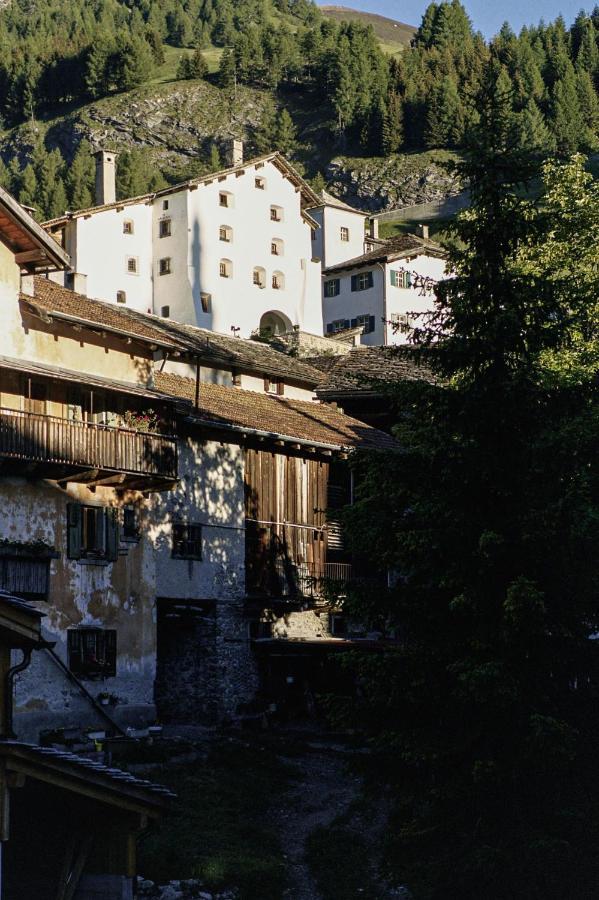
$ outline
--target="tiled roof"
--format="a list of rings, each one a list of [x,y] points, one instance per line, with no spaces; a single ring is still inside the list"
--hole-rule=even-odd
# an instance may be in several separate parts
[[[219,385],[201,383],[199,407],[189,411],[194,417],[209,423],[221,424],[241,430],[247,429],[308,444],[313,442],[335,448],[389,449],[396,446],[395,441],[386,434],[346,415],[330,405],[307,401],[301,401]],[[195,380],[168,373],[156,373],[156,383],[159,391],[195,402]]]
[[[191,179],[160,191],[85,209],[74,211],[44,222],[43,227],[50,229],[72,219],[124,206],[151,201],[156,197],[167,196],[190,187],[209,183],[261,163],[270,162],[274,165],[300,189],[302,193],[303,206],[307,208],[318,207],[320,198],[280,152],[272,152],[248,160],[234,166],[203,176]]]
[[[33,619],[39,619],[44,618],[45,614],[29,604],[27,601],[15,596],[4,589],[0,589],[0,606],[5,605],[18,609],[29,616]]]
[[[136,337],[145,342],[174,348],[200,356],[205,362],[291,380],[314,387],[320,379],[319,372],[304,362],[274,349],[266,344],[256,341],[224,335],[205,329],[179,323],[169,319],[142,313],[99,300],[88,298],[42,277],[35,277],[35,297],[22,294],[22,300],[47,313],[78,321],[95,328],[100,328],[128,336]]]
[[[356,209],[323,189],[318,194],[320,201],[319,206],[331,206],[346,211],[354,213],[367,217],[367,214],[360,210]]]
[[[166,340],[164,333],[154,326],[150,317],[131,318],[131,311],[120,308],[113,304],[89,298],[61,286],[50,280],[40,276],[35,276],[34,297],[22,293],[21,298],[26,302],[48,313],[52,313],[87,323],[96,328],[100,327],[123,334],[135,336],[146,341],[175,345],[173,341]]]
[[[385,241],[374,250],[325,269],[325,275],[340,271],[380,262],[387,262],[417,253],[425,253],[429,255],[440,257],[445,256],[445,252],[441,246],[435,242],[412,234],[405,234],[396,236]]]
[[[138,777],[128,772],[115,768],[108,767],[100,763],[72,753],[48,747],[44,747],[15,740],[0,740],[0,756],[12,756],[52,768],[68,768],[71,774],[79,779],[85,779],[87,775],[97,781],[103,782],[114,791],[121,792],[133,790],[137,793],[143,795],[151,802],[163,803],[177,796],[165,787]]]
[[[378,393],[385,385],[405,381],[425,380],[431,382],[436,381],[435,377],[425,363],[416,359],[413,351],[406,348],[391,346],[369,347],[362,346],[351,350],[348,354],[336,358],[332,365],[322,366],[325,374],[316,389],[317,395],[326,399],[351,394]]]

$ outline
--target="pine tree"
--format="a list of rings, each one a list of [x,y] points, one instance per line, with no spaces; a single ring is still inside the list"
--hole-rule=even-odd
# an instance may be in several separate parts
[[[221,157],[217,145],[213,143],[210,150],[209,168],[210,172],[215,172],[223,169]]]
[[[218,73],[218,78],[220,86],[226,89],[232,89],[236,82],[236,66],[234,54],[229,48],[225,48],[221,56]]]
[[[582,145],[585,135],[585,130],[579,103],[576,77],[571,64],[568,60],[564,76],[555,82],[552,94],[551,111],[551,125],[558,152],[565,156],[573,153]]]
[[[90,207],[93,203],[93,188],[95,181],[95,165],[89,144],[86,140],[82,140],[79,145],[66,175],[66,187],[69,204],[71,209],[76,210]]]
[[[148,168],[143,151],[137,150],[123,152],[118,158],[116,178],[117,198],[124,199],[139,196],[147,192],[148,180]]]
[[[577,73],[576,80],[577,92],[583,124],[583,132],[580,146],[587,152],[595,151],[599,146],[599,99],[588,71],[581,70]]]
[[[196,49],[189,61],[189,70],[190,74],[189,77],[196,79],[200,79],[205,78],[208,73],[208,67],[205,58],[200,49]]]
[[[464,124],[464,110],[460,99],[457,85],[454,78],[446,75],[433,92],[427,118],[426,142],[428,147],[450,147],[457,146],[463,134]]]
[[[520,138],[519,145],[524,149],[536,153],[545,154],[551,150],[553,142],[551,134],[545,122],[542,114],[535,100],[531,98],[524,109],[519,115],[519,122]]]
[[[52,218],[63,215],[68,205],[65,185],[62,177],[57,177],[49,193],[45,211],[45,217]]]
[[[277,115],[273,103],[268,103],[263,109],[258,126],[254,132],[253,141],[257,154],[264,154],[273,150],[276,146],[276,136]]]
[[[37,180],[33,166],[29,162],[24,168],[21,173],[19,185],[19,194],[18,199],[21,204],[38,208],[38,187]]]
[[[278,116],[275,130],[274,141],[276,149],[284,155],[288,157],[292,156],[295,150],[297,144],[296,137],[296,130],[292,119],[287,109],[283,108]]]

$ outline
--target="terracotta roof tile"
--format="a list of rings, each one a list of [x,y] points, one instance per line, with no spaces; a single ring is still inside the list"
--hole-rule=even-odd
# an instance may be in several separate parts
[[[21,295],[24,301],[48,313],[72,318],[95,327],[99,327],[129,336],[134,336],[146,342],[169,346],[198,355],[205,362],[286,379],[314,387],[320,379],[320,374],[315,368],[300,360],[279,351],[261,342],[224,335],[205,329],[179,323],[169,319],[143,313],[103,301],[89,298],[61,286],[43,277],[35,277],[35,296]]]
[[[295,400],[214,384],[200,383],[200,407],[193,410],[193,416],[205,421],[260,431],[305,442],[314,442],[341,448],[387,449],[397,447],[396,442],[388,435],[344,414],[329,404]],[[195,380],[168,373],[157,373],[155,377],[155,387],[163,393],[195,402]]]

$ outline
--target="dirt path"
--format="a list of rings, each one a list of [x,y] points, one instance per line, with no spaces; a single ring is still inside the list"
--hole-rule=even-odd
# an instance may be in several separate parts
[[[272,812],[287,859],[290,886],[284,896],[290,900],[320,900],[321,896],[317,888],[305,858],[305,841],[317,827],[327,827],[339,816],[345,813],[354,799],[358,796],[361,786],[361,779],[349,773],[343,754],[332,745],[312,750],[298,757],[284,759],[297,770],[297,782],[291,791],[286,794],[284,803],[279,799]]]

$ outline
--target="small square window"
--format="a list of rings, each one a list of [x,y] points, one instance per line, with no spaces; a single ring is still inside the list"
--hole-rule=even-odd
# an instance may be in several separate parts
[[[162,238],[166,237],[171,236],[171,218],[165,218],[160,220],[159,225],[159,237]]]
[[[162,207],[163,210],[165,211],[169,209],[169,201],[167,200],[163,200]]]
[[[281,222],[283,218],[283,213],[281,208],[277,206],[270,206],[270,217],[271,221]]]
[[[232,229],[228,226],[220,226],[219,231],[219,240],[225,242],[232,242]]]
[[[133,274],[138,274],[138,257],[127,257],[127,269],[128,273]]]
[[[116,294],[117,303],[122,303],[122,304],[126,303],[126,292],[122,290],[118,290]]]
[[[202,292],[200,295],[201,307],[203,313],[209,313],[211,310],[211,294]]]
[[[123,225],[123,233],[129,235],[134,234],[134,224],[132,220],[124,220]]]
[[[255,180],[255,185],[256,189],[263,190],[265,190],[266,184],[266,182],[264,178],[260,177],[256,177]]]
[[[202,525],[183,523],[173,523],[173,540],[172,557],[179,559],[191,559],[202,560]]]
[[[219,194],[219,205],[226,208],[229,207],[229,196],[226,192],[222,192],[220,193]]]
[[[171,258],[166,258],[160,259],[159,264],[159,273],[161,276],[171,274],[172,269],[171,268]]]
[[[349,240],[349,228],[341,226],[340,231],[340,238],[342,242],[348,242]]]
[[[170,307],[167,305],[161,307],[161,316],[165,318],[169,318],[170,316]]]
[[[221,260],[219,264],[219,271],[220,277],[227,278],[232,277],[232,264],[230,260]]]

